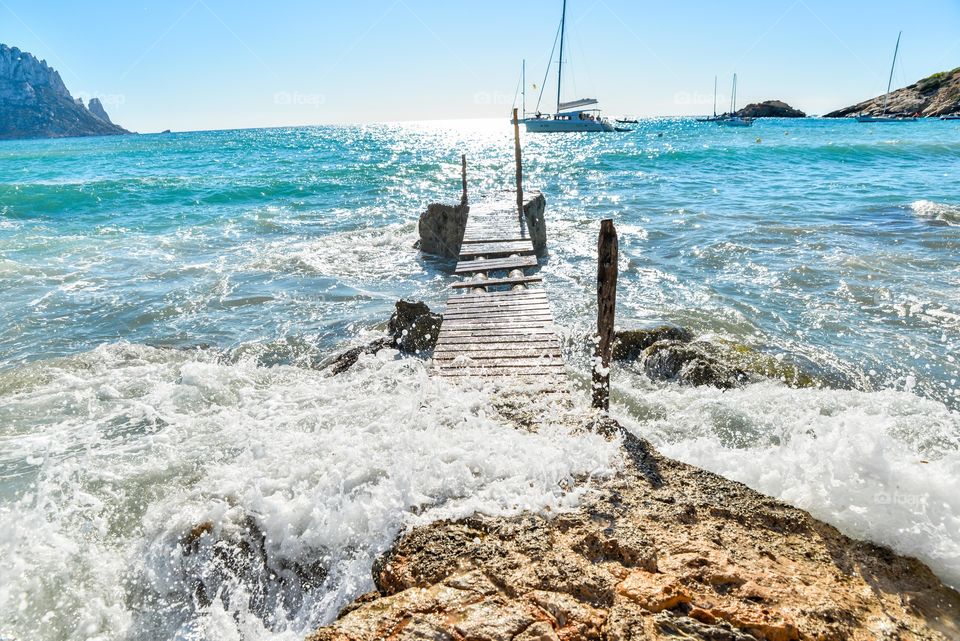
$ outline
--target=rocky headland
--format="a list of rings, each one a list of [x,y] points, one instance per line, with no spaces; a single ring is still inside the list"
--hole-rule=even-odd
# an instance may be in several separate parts
[[[918,115],[925,117],[937,117],[945,115],[960,114],[960,67],[949,71],[935,73],[908,86],[824,115],[829,118],[840,117],[853,117],[861,114],[868,115],[881,115],[884,111],[884,105],[886,96],[886,113],[891,114]]]
[[[889,549],[850,539],[804,512],[711,473],[667,458],[608,418],[585,419],[580,427],[622,440],[623,471],[594,490],[575,511],[550,516],[530,514],[509,518],[477,517],[436,523],[407,532],[373,568],[375,590],[358,598],[331,624],[308,637],[308,641],[402,640],[411,639],[514,641],[697,639],[703,641],[895,640],[947,640],[960,638],[960,594],[944,586],[921,562],[894,554]]]
[[[0,139],[50,138],[130,134],[127,130],[111,122],[99,99],[92,98],[86,107],[81,100],[73,98],[58,73],[45,62],[15,47],[0,44]]]
[[[784,102],[777,100],[770,100],[757,103],[752,103],[737,111],[735,115],[740,117],[749,118],[803,118],[807,116],[804,112],[794,108]]]
[[[544,402],[574,429],[593,432],[621,442],[620,472],[598,482],[575,510],[558,514],[524,514],[513,517],[474,516],[463,520],[438,522],[406,532],[372,569],[374,590],[355,599],[332,623],[309,636],[307,641],[357,641],[423,639],[458,641],[610,641],[687,639],[705,641],[801,641],[950,640],[960,638],[960,594],[945,586],[923,563],[870,543],[853,540],[802,511],[717,475],[668,458],[605,415],[585,415],[567,396],[552,394]],[[641,367],[650,378],[668,384],[740,386],[762,378],[776,378],[799,388],[823,383],[796,364],[735,344],[704,340],[682,327],[665,325],[617,333],[614,350],[616,360]],[[357,350],[364,351],[388,347],[427,357],[440,318],[422,303],[400,302],[389,324],[389,336]],[[538,399],[504,392],[491,409],[520,430],[538,430]],[[344,353],[329,369],[332,375],[350,365],[356,354]]]

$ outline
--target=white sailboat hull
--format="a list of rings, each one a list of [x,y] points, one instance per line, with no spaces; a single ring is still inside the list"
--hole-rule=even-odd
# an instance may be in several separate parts
[[[752,127],[753,121],[738,117],[733,118],[720,118],[715,121],[717,125],[731,127]]]
[[[588,132],[613,132],[616,128],[607,120],[582,120],[574,118],[568,119],[542,118],[530,118],[523,120],[527,132],[536,133]]]
[[[914,117],[876,116],[857,116],[856,121],[863,123],[875,123],[898,122],[914,122],[918,119]]]

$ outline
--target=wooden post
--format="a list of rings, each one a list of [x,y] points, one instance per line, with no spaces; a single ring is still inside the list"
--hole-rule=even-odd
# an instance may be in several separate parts
[[[597,326],[597,341],[593,365],[592,380],[593,384],[592,397],[593,407],[607,411],[609,407],[610,386],[609,375],[614,329],[616,298],[616,286],[618,274],[618,239],[612,220],[606,219],[601,221],[598,245],[597,296],[598,307]]]
[[[519,128],[518,109],[514,107],[513,112],[515,147],[516,179],[516,188],[517,196],[518,216],[522,221],[523,215],[523,199],[522,176],[522,163]]]
[[[465,206],[468,204],[467,187],[467,168],[466,155],[462,154],[461,158],[462,170],[462,189],[461,206]]]

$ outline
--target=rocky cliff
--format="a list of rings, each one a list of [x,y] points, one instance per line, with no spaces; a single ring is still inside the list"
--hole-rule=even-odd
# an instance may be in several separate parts
[[[103,106],[99,98],[91,98],[87,107],[91,113],[107,123],[113,124],[109,116]]]
[[[801,118],[806,117],[805,113],[792,107],[784,102],[777,100],[770,100],[759,103],[752,103],[737,112],[736,115],[741,117],[756,118],[764,118],[768,117],[777,118]]]
[[[32,55],[16,48],[0,44],[0,139],[45,138],[126,134],[130,132],[111,122],[99,100],[91,99],[91,109],[84,107],[82,101],[75,101],[64,84],[58,72]]]
[[[887,113],[929,116],[938,116],[952,114],[960,114],[960,67],[949,71],[936,73],[908,86],[854,105],[828,113],[824,117],[849,117],[861,114],[878,115],[883,113],[885,95],[887,102]]]

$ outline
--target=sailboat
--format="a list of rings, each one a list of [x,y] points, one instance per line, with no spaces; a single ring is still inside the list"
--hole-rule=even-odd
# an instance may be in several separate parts
[[[697,119],[698,122],[714,122],[718,120],[716,109],[717,95],[717,76],[715,76],[714,90],[713,113],[712,117],[700,118]]]
[[[737,74],[734,73],[732,82],[731,105],[729,114],[725,114],[716,119],[716,123],[721,126],[740,127],[747,127],[752,126],[753,122],[752,118],[745,118],[736,115]]]
[[[523,122],[528,132],[608,132],[616,131],[614,125],[606,118],[601,115],[599,109],[583,109],[598,104],[598,100],[591,98],[584,98],[565,102],[561,101],[563,59],[565,39],[567,1],[563,0],[563,6],[559,33],[560,49],[558,61],[556,114],[542,114],[538,111],[534,116],[524,118]]]
[[[857,121],[866,123],[889,122],[911,122],[916,121],[915,117],[895,115],[887,116],[887,105],[892,83],[892,78],[894,71],[898,53],[900,40],[902,35],[902,30],[898,35],[890,71],[887,88],[884,98],[883,110],[881,116],[875,116],[867,114],[861,114],[856,117]]]

